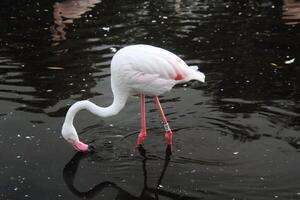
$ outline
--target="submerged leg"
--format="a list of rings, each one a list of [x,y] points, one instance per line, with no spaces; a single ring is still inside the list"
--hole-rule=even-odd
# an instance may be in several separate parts
[[[141,130],[138,136],[137,143],[137,145],[141,145],[147,134],[146,131],[146,124],[145,107],[145,97],[142,93],[140,96],[140,101],[141,117]]]
[[[167,144],[170,145],[172,144],[172,136],[173,134],[170,128],[166,117],[162,108],[159,100],[157,96],[155,96],[154,99],[155,102],[159,111],[160,115],[161,115],[165,130],[166,131],[165,136]]]

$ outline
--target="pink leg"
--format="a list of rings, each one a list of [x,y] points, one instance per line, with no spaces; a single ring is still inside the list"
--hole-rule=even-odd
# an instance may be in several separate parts
[[[141,116],[141,130],[138,136],[137,143],[137,145],[141,145],[147,134],[146,131],[146,124],[145,107],[145,96],[141,94],[140,96],[140,100]]]
[[[168,122],[161,105],[159,100],[157,96],[155,96],[154,99],[155,102],[159,111],[160,115],[161,115],[165,130],[166,131],[165,136],[167,144],[170,145],[172,144],[172,136],[173,134],[169,126]]]

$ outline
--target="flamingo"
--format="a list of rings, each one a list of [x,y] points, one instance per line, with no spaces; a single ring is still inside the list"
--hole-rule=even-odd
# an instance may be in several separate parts
[[[100,117],[109,117],[118,114],[124,107],[129,96],[138,94],[140,97],[141,121],[141,129],[138,135],[137,142],[138,147],[142,144],[147,134],[145,110],[145,95],[153,97],[161,117],[165,131],[165,138],[168,145],[172,145],[172,136],[173,134],[163,110],[158,97],[166,92],[171,90],[176,84],[187,82],[191,80],[196,80],[201,82],[205,82],[205,75],[199,71],[197,66],[189,66],[180,58],[174,54],[166,50],[161,48],[143,44],[138,44],[125,47],[116,52],[111,61],[111,86],[113,94],[113,103],[107,107],[100,107],[88,100],[78,101],[71,106],[67,112],[64,123],[62,127],[62,136],[67,141],[78,151],[83,152],[90,150],[90,146],[80,141],[73,123],[74,117],[78,111],[85,109]]]

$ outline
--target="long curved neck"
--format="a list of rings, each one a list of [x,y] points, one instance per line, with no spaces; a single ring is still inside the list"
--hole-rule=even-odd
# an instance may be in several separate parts
[[[129,95],[125,95],[117,94],[119,95],[114,95],[114,99],[112,104],[110,106],[106,107],[101,107],[87,100],[79,101],[73,104],[69,109],[66,115],[65,122],[67,124],[72,125],[73,123],[74,118],[77,112],[81,110],[85,109],[98,116],[103,117],[107,117],[112,116],[117,114],[122,110],[126,103],[128,96]]]

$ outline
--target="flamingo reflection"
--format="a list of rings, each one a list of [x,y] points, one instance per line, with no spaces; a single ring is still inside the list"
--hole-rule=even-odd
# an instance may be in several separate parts
[[[66,40],[66,33],[65,29],[67,24],[71,24],[73,23],[75,19],[79,19],[84,14],[92,9],[96,4],[100,2],[100,0],[66,0],[62,2],[56,2],[53,7],[54,26],[52,28],[52,36],[53,46],[58,45],[60,41]]]
[[[130,193],[115,183],[110,181],[105,181],[98,184],[89,190],[84,192],[80,191],[74,187],[74,180],[79,166],[80,160],[90,155],[85,153],[77,152],[74,156],[66,165],[63,170],[63,177],[65,182],[67,186],[73,194],[81,198],[88,199],[92,199],[96,197],[100,192],[107,188],[112,188],[116,190],[117,196],[119,200],[125,199],[138,200],[146,200],[159,199],[159,196],[163,197],[167,197],[171,199],[192,200],[200,199],[198,198],[192,197],[174,193],[163,189],[159,187],[161,184],[166,171],[170,161],[171,149],[170,145],[168,145],[166,151],[164,163],[161,173],[156,185],[156,188],[151,188],[147,186],[147,174],[146,163],[148,159],[146,151],[141,145],[138,149],[140,154],[143,158],[142,162],[142,166],[144,179],[144,184],[143,189],[140,195],[136,196]]]
[[[285,24],[288,25],[294,25],[300,22],[300,2],[296,0],[284,0],[282,9],[283,11],[282,15],[282,19],[283,19]]]

